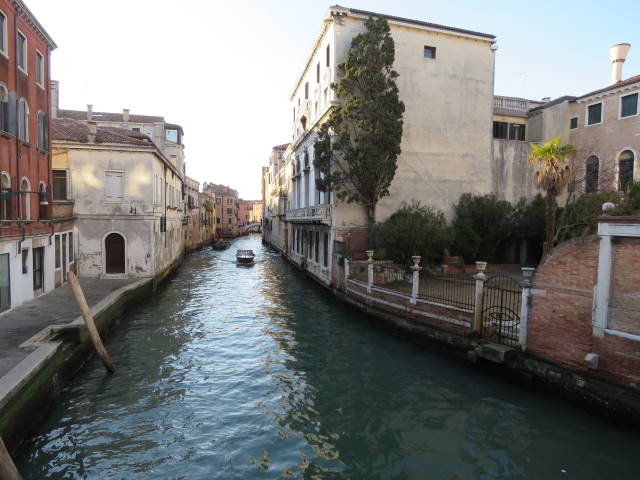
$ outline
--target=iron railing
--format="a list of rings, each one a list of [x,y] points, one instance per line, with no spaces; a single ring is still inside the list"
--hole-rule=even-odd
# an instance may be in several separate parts
[[[378,263],[373,265],[373,285],[377,287],[386,289],[410,296],[412,289],[412,275],[410,270],[406,267],[389,263]]]
[[[472,275],[463,272],[445,273],[422,271],[420,275],[417,297],[424,300],[452,306],[467,310],[473,310],[475,305],[475,281]]]
[[[490,338],[506,345],[515,346],[519,344],[519,335],[520,313],[522,294],[522,286],[513,278],[505,274],[498,273],[491,276],[484,284],[482,320],[482,337]]]
[[[365,262],[349,262],[349,278],[360,281],[366,283],[368,282],[368,264]]]

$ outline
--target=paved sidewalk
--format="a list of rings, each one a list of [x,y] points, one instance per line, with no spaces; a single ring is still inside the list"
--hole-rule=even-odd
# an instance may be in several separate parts
[[[70,323],[81,315],[79,308],[68,285],[64,285],[52,291],[20,306],[0,316],[0,377],[3,376],[31,353],[31,349],[19,348],[19,345],[28,340],[49,325]],[[103,279],[81,278],[80,283],[89,306],[92,307],[114,291],[141,279]]]

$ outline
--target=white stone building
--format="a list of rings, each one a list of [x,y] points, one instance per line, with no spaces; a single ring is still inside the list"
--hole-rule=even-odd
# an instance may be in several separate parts
[[[356,237],[361,237],[367,219],[361,205],[341,203],[334,195],[316,191],[315,180],[319,172],[314,168],[313,151],[317,128],[327,117],[332,107],[339,101],[330,85],[340,81],[340,72],[337,67],[347,54],[353,37],[365,30],[365,21],[371,16],[387,18],[395,45],[395,69],[399,74],[397,81],[401,100],[405,103],[404,127],[398,166],[388,197],[382,199],[377,206],[376,221],[383,221],[399,208],[402,202],[416,200],[441,210],[450,218],[453,206],[462,193],[469,192],[480,194],[488,193],[493,189],[491,173],[491,120],[493,107],[494,53],[495,36],[487,34],[348,8],[336,6],[330,8],[310,54],[290,96],[293,123],[289,162],[291,179],[287,200],[286,219],[287,245],[292,259],[326,283],[331,279],[331,260],[335,248],[348,247]]]
[[[182,195],[182,175],[171,160],[143,133],[113,127],[97,126],[95,122],[58,118],[51,121],[54,155],[65,156],[69,185],[69,195],[76,202],[74,207],[77,269],[80,276],[95,277],[162,277],[175,266],[183,254],[184,238],[182,231],[183,208]]]

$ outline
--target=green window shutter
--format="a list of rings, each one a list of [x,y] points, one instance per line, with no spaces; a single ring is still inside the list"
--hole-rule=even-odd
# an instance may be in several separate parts
[[[638,104],[638,95],[636,92],[635,94],[624,96],[621,101],[622,103],[621,113],[621,117],[625,117],[632,116],[637,114]]]

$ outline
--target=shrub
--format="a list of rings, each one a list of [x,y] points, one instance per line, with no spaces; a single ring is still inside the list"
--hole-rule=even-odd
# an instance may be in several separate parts
[[[558,229],[558,240],[561,241],[583,235],[595,233],[597,230],[597,223],[596,218],[602,215],[602,203],[611,202],[615,204],[620,204],[622,195],[617,192],[602,192],[600,193],[590,193],[584,194],[574,202],[568,205],[560,212]],[[616,211],[620,209],[620,207],[616,207]]]
[[[403,202],[400,208],[385,221],[376,226],[375,238],[377,248],[384,249],[385,258],[393,260],[397,263],[407,265],[412,264],[412,255],[422,255],[422,264],[433,264],[441,261],[443,250],[448,246],[449,234],[445,218],[443,213],[427,206],[423,206],[415,200],[410,204]]]
[[[466,263],[470,263],[476,260],[480,260],[492,262],[496,260],[496,250],[507,240],[512,236],[513,230],[512,220],[514,208],[508,201],[500,199],[495,193],[484,195],[477,195],[465,192],[460,198],[458,202],[454,207],[454,219],[452,223],[453,243],[453,251],[464,258]]]

